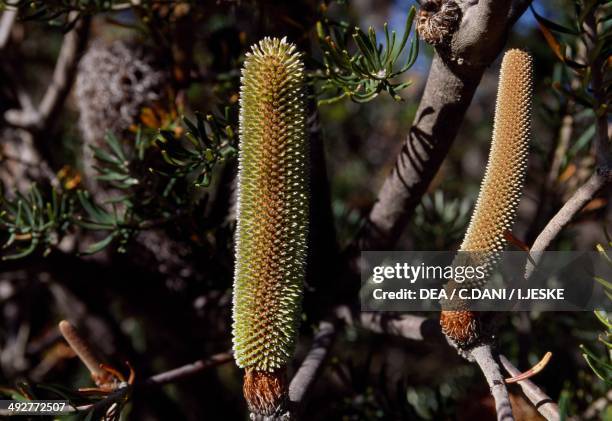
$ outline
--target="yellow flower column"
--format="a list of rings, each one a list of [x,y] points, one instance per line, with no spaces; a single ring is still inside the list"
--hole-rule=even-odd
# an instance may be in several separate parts
[[[525,51],[513,49],[506,52],[502,62],[495,113],[494,128],[491,148],[485,174],[474,211],[466,234],[460,248],[464,252],[477,252],[475,255],[480,264],[492,265],[498,258],[506,243],[505,234],[513,225],[524,182],[527,164],[530,135],[533,80],[533,65],[531,56]],[[444,335],[461,348],[468,347],[479,339],[480,333],[477,314],[469,310],[447,310],[441,312],[441,324]]]
[[[240,100],[240,138],[235,272],[233,304],[233,346],[237,365],[245,370],[244,395],[251,412],[262,415],[272,415],[283,409],[287,396],[286,367],[293,356],[299,323],[306,262],[309,196],[309,156],[306,128],[304,68],[301,58],[295,47],[284,39],[266,38],[253,47],[247,55],[242,72]]]

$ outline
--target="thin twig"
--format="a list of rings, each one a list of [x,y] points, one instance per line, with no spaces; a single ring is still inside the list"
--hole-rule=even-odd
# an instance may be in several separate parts
[[[424,317],[406,314],[402,315],[371,312],[360,312],[357,324],[361,327],[377,333],[384,333],[402,337],[407,339],[445,342],[440,330],[439,321],[432,319],[428,319]],[[342,306],[335,309],[335,316],[349,325],[355,325],[349,307]]]
[[[549,222],[535,240],[531,248],[531,255],[537,263],[542,252],[546,250],[551,243],[558,235],[561,231],[590,200],[594,197],[596,193],[612,180],[612,170],[597,170],[584,185],[580,187]],[[525,275],[527,279],[532,273],[535,267],[530,263],[528,263]]]
[[[313,343],[308,353],[292,379],[289,386],[289,404],[286,411],[270,416],[264,416],[251,413],[249,417],[253,420],[270,421],[284,421],[299,418],[300,413],[304,410],[307,400],[315,382],[319,376],[334,341],[336,334],[336,329],[333,323],[326,321],[322,321],[319,325],[319,329],[314,338]]]
[[[498,363],[494,357],[490,345],[481,345],[471,349],[470,354],[478,365],[483,373],[486,379],[495,402],[497,417],[498,421],[510,421],[514,420],[512,409],[506,385]]]
[[[72,84],[79,60],[86,46],[89,32],[90,20],[89,16],[82,16],[72,30],[66,34],[57,60],[51,81],[37,109],[13,109],[6,111],[4,117],[9,124],[32,131],[40,132],[48,129],[61,109]]]
[[[233,361],[233,356],[231,352],[222,352],[214,355],[208,358],[199,360],[174,369],[169,370],[152,376],[145,381],[144,385],[148,386],[157,385],[163,385],[187,378],[211,368]]]
[[[555,421],[560,419],[559,410],[558,405],[532,381],[528,379],[517,382],[524,394],[535,407],[541,415],[550,421]],[[504,355],[500,355],[499,359],[505,370],[512,376],[516,376],[520,375],[520,370],[515,367]]]
[[[303,408],[309,393],[322,368],[334,340],[336,333],[336,329],[332,323],[324,321],[320,323],[318,332],[315,334],[313,344],[310,350],[290,383],[289,390],[289,396],[291,404],[296,412]]]

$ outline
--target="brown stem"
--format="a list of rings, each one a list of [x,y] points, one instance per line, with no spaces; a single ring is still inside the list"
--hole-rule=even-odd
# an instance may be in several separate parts
[[[144,384],[148,386],[157,385],[163,385],[185,379],[211,368],[233,361],[233,357],[231,352],[222,352],[214,355],[208,358],[199,360],[161,373],[152,376],[146,380]]]

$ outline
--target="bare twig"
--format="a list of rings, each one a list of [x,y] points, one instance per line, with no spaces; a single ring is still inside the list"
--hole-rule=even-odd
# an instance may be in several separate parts
[[[334,325],[329,322],[321,322],[319,326],[319,330],[316,334],[311,348],[292,380],[289,387],[289,398],[294,411],[297,412],[304,407],[308,394],[321,371],[325,360],[333,343],[336,333]]]
[[[4,117],[9,124],[32,131],[40,132],[48,129],[61,109],[71,87],[80,57],[85,49],[89,33],[90,17],[82,16],[73,29],[65,35],[64,40],[56,64],[51,81],[37,109],[6,110]]]
[[[434,56],[424,92],[408,136],[404,142],[394,168],[385,181],[357,241],[358,248],[362,250],[382,250],[391,248],[403,232],[411,215],[446,156],[456,135],[484,71],[501,51],[510,27],[527,6],[529,1],[488,1],[460,2],[463,14],[461,25],[448,45],[439,45]]]
[[[478,365],[483,373],[486,379],[495,402],[496,411],[498,420],[510,421],[514,420],[512,409],[506,385],[498,363],[494,357],[490,345],[481,345],[471,349],[470,354]]]
[[[365,329],[378,333],[384,333],[402,337],[407,339],[418,340],[438,341],[443,342],[444,338],[440,331],[439,320],[429,319],[424,317],[405,314],[405,315],[386,314],[373,312],[360,312],[357,324]],[[337,317],[350,325],[354,324],[348,307],[341,307],[336,310]]]
[[[231,352],[222,352],[214,355],[208,358],[199,360],[171,370],[157,374],[147,379],[143,384],[147,386],[158,385],[163,385],[187,378],[213,367],[218,366],[234,360]]]
[[[611,180],[612,176],[612,172],[601,170],[594,173],[584,185],[580,187],[549,222],[536,239],[531,248],[532,255],[537,260],[536,253],[546,250],[547,248],[560,232],[573,218],[594,196],[599,190]]]
[[[4,49],[8,43],[13,25],[16,19],[18,12],[17,8],[8,8],[2,13],[2,17],[0,19],[0,52]]]
[[[540,414],[550,421],[555,421],[560,419],[559,410],[558,405],[536,385],[533,381],[527,379],[517,382],[517,383],[521,388],[526,397],[530,400]],[[516,376],[520,375],[520,371],[504,356],[500,355],[499,359],[506,371],[512,376]]]

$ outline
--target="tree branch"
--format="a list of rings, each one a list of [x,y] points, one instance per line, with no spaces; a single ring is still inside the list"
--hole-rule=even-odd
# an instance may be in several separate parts
[[[388,334],[414,340],[425,340],[435,342],[446,342],[440,330],[439,321],[423,317],[405,314],[403,315],[378,313],[376,312],[359,312],[359,318],[358,325],[375,333]],[[335,309],[336,317],[349,325],[355,325],[352,315],[349,308],[344,305]]]
[[[411,215],[446,156],[461,124],[486,67],[490,65],[502,49],[511,26],[528,5],[530,1],[487,1],[459,1],[463,16],[461,24],[449,44],[438,46],[434,56],[422,99],[417,110],[413,124],[397,158],[395,166],[385,181],[366,223],[357,240],[358,247],[362,250],[383,250],[392,247],[404,230]]]
[[[494,357],[490,345],[481,345],[470,350],[470,356],[473,357],[483,373],[486,379],[495,402],[497,417],[498,421],[510,421],[514,420],[512,409],[506,385],[498,363]]]
[[[4,117],[9,124],[31,131],[42,132],[48,129],[52,125],[64,102],[71,88],[80,58],[86,46],[90,27],[90,17],[82,16],[73,29],[65,35],[64,39],[55,67],[51,81],[37,109],[14,109],[6,111]]]
[[[314,337],[313,345],[296,373],[290,383],[289,390],[289,397],[293,413],[299,413],[303,409],[309,394],[315,381],[318,377],[325,361],[333,344],[336,333],[336,329],[332,323],[324,321],[320,323],[319,330]]]
[[[555,421],[560,419],[559,410],[558,405],[535,384],[535,383],[528,379],[517,382],[524,394],[535,407],[541,415],[550,421]],[[520,374],[520,372],[504,355],[500,355],[499,358],[502,365],[511,376],[516,376]]]
[[[207,369],[221,365],[234,360],[231,352],[222,352],[214,355],[208,358],[199,360],[171,370],[154,375],[147,379],[143,384],[147,386],[158,385],[163,385],[187,378],[199,373]]]
[[[612,180],[612,171],[608,170],[597,170],[588,180],[584,185],[580,187],[547,224],[543,230],[538,236],[531,247],[531,252],[534,253],[534,258],[537,262],[537,253],[544,251],[557,236],[560,232],[574,217],[595,195],[599,190]],[[531,273],[530,271],[527,276]]]

